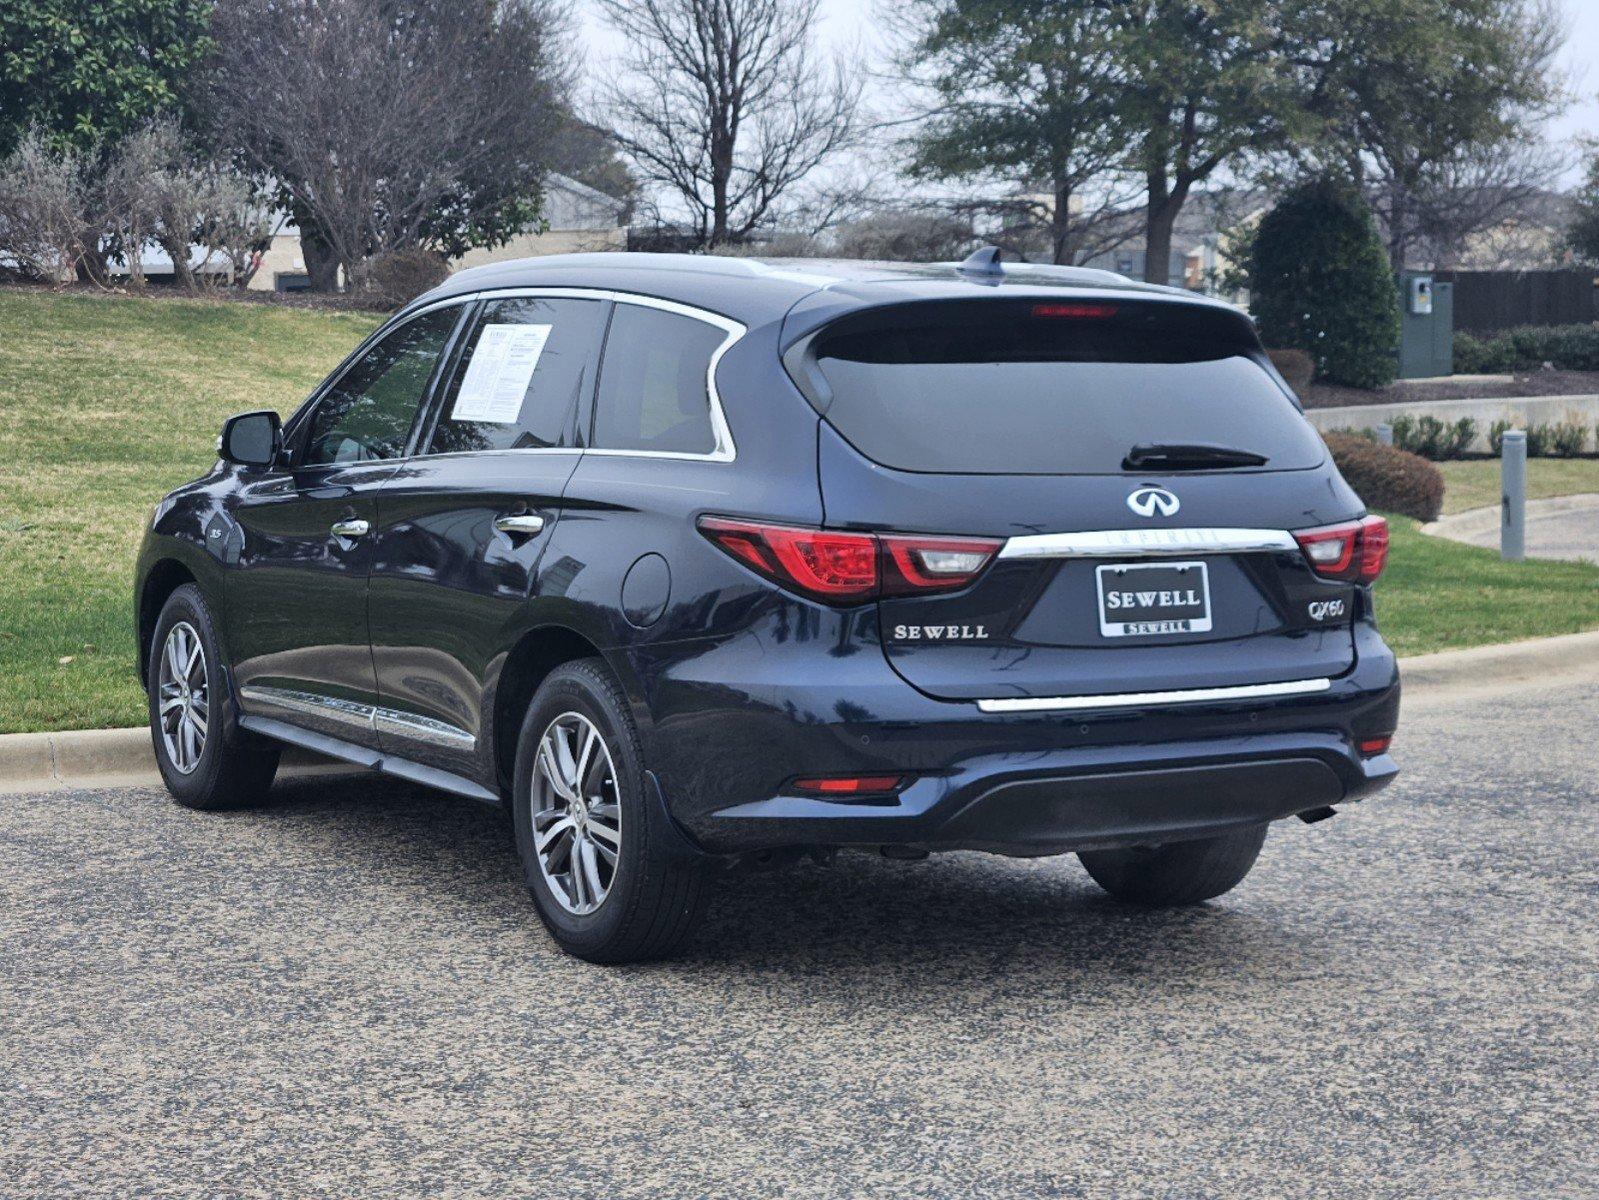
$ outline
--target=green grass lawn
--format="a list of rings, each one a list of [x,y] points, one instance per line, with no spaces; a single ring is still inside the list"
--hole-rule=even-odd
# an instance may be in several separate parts
[[[1454,460],[1437,464],[1445,479],[1444,515],[1499,504],[1501,496],[1500,460]],[[1599,458],[1566,459],[1537,458],[1528,460],[1527,496],[1530,500],[1581,493],[1599,493]]]
[[[223,416],[257,406],[289,410],[379,319],[374,315],[308,311],[224,302],[106,298],[0,291],[0,732],[135,725],[143,722],[131,627],[131,567],[149,510],[164,491],[203,472],[214,459],[214,440]],[[1413,521],[1394,519],[1391,565],[1377,589],[1384,633],[1402,654],[1599,628],[1599,567],[1539,561],[1504,565],[1494,553],[1420,535]],[[1599,489],[1594,461],[1534,460],[1534,495]],[[1496,463],[1446,463],[1451,492],[1483,484],[1497,497]]]
[[[163,492],[204,472],[215,457],[215,438],[225,415],[252,408],[290,409],[379,321],[376,315],[299,310],[223,301],[149,300],[12,291],[0,292],[0,732],[134,725],[145,719],[135,676],[131,610],[131,567],[149,512]]]
[[[1388,567],[1376,586],[1377,613],[1384,636],[1399,654],[1404,655],[1577,632],[1599,627],[1599,567],[1587,563],[1529,560],[1518,564],[1502,562],[1497,552],[1422,534],[1415,520],[1390,515],[1391,545]]]

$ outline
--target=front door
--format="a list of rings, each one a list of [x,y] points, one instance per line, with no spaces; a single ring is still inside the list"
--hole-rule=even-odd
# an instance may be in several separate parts
[[[596,299],[524,296],[489,300],[474,319],[447,382],[441,382],[421,452],[407,461],[379,491],[370,598],[371,634],[377,679],[379,746],[387,753],[472,778],[493,778],[492,731],[485,728],[486,692],[506,651],[518,636],[524,609],[535,594],[538,564],[559,517],[564,489],[580,457],[575,438],[577,414],[593,383],[609,302]]]
[[[376,696],[367,611],[367,590],[377,512],[375,494],[406,452],[420,408],[462,309],[453,305],[427,312],[397,327],[346,368],[292,432],[289,466],[242,484],[234,514],[243,537],[227,583],[228,627],[235,682],[242,710],[366,746],[375,746],[374,711]]]

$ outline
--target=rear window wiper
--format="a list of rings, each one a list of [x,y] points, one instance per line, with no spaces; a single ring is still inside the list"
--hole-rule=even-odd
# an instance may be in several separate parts
[[[1122,463],[1123,470],[1158,468],[1173,470],[1261,466],[1267,463],[1268,457],[1251,451],[1226,446],[1203,443],[1171,444],[1158,443],[1137,444],[1129,450]]]

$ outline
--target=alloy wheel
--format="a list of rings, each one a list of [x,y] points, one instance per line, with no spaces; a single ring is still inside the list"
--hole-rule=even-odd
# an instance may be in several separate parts
[[[534,847],[541,872],[555,899],[567,911],[578,916],[592,913],[604,902],[614,881],[621,847],[621,812],[616,775],[609,749],[594,723],[578,712],[566,712],[555,718],[544,731],[539,744],[532,780],[531,812]]]
[[[168,760],[175,770],[184,775],[191,774],[198,766],[205,747],[210,717],[207,667],[203,645],[196,629],[189,623],[180,621],[170,629],[163,647],[158,670],[158,726]]]

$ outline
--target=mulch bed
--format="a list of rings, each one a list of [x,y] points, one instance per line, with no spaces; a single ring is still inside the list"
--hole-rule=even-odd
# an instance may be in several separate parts
[[[1298,393],[1307,408],[1362,406],[1436,400],[1527,397],[1599,394],[1599,372],[1555,371],[1538,371],[1515,375],[1513,381],[1461,382],[1446,380],[1398,381],[1382,389],[1370,391],[1318,383],[1299,389]]]

